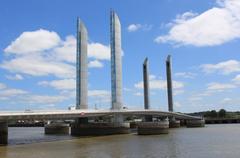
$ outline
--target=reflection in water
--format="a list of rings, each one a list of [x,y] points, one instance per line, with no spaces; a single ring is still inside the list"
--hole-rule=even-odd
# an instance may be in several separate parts
[[[240,125],[236,124],[229,124],[227,125],[210,125],[204,128],[189,128],[171,129],[170,133],[165,135],[140,136],[133,134],[109,136],[93,137],[76,138],[69,136],[46,136],[43,132],[43,128],[9,128],[9,135],[10,145],[5,147],[0,147],[0,158],[92,158],[96,157],[109,158],[153,158],[205,158],[235,158],[240,156],[240,140],[239,135],[240,129]],[[22,144],[20,145],[14,145],[16,144]],[[50,141],[52,142],[45,142]]]

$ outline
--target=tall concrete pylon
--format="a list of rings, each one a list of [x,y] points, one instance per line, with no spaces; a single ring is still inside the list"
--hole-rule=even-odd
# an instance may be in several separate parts
[[[87,49],[87,45],[88,35],[87,30],[85,26],[82,21],[81,22],[79,17],[77,20],[77,46],[76,65],[77,69],[76,67],[76,109],[87,109],[88,107],[88,68]]]
[[[150,103],[149,96],[149,79],[148,64],[148,58],[145,58],[143,65],[143,76],[144,92],[144,108],[146,109],[150,109],[150,106],[149,101]]]
[[[121,42],[121,26],[120,21],[116,13],[112,10],[111,9],[110,18],[110,33],[111,53],[111,83],[112,109],[116,110],[121,109],[122,109],[122,67]]]
[[[172,72],[171,67],[171,57],[169,54],[166,61],[166,70],[167,80],[167,84],[168,100],[168,110],[171,112],[173,112],[173,101],[172,86],[172,79],[171,72],[172,74],[171,70]]]

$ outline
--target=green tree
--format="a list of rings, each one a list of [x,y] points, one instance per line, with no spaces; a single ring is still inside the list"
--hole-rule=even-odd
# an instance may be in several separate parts
[[[218,112],[217,114],[216,110],[210,110],[212,111],[207,111],[204,113],[204,117],[207,117],[214,118],[218,116]]]
[[[210,113],[210,117],[214,118],[218,116],[217,112],[215,111],[217,110],[212,110]]]
[[[226,117],[226,110],[224,109],[220,109],[218,113],[219,117],[223,117],[222,118]]]

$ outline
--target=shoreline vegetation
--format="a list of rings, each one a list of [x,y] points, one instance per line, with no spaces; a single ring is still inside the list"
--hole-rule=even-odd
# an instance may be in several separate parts
[[[227,111],[225,109],[221,109],[218,111],[214,110],[198,112],[190,113],[188,114],[193,115],[200,116],[204,117],[206,124],[217,124],[234,123],[240,123],[240,111],[233,112]]]

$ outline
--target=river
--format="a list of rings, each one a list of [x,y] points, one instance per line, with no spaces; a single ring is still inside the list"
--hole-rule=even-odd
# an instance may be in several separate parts
[[[0,158],[96,158],[172,158],[236,158],[240,157],[240,124],[224,124],[220,125],[208,125],[204,128],[186,128],[170,129],[170,133],[165,135],[140,136],[133,134],[92,137],[85,137],[79,138],[68,136],[48,136],[44,135],[44,129],[39,127],[35,128],[9,128],[9,146],[0,146]]]

